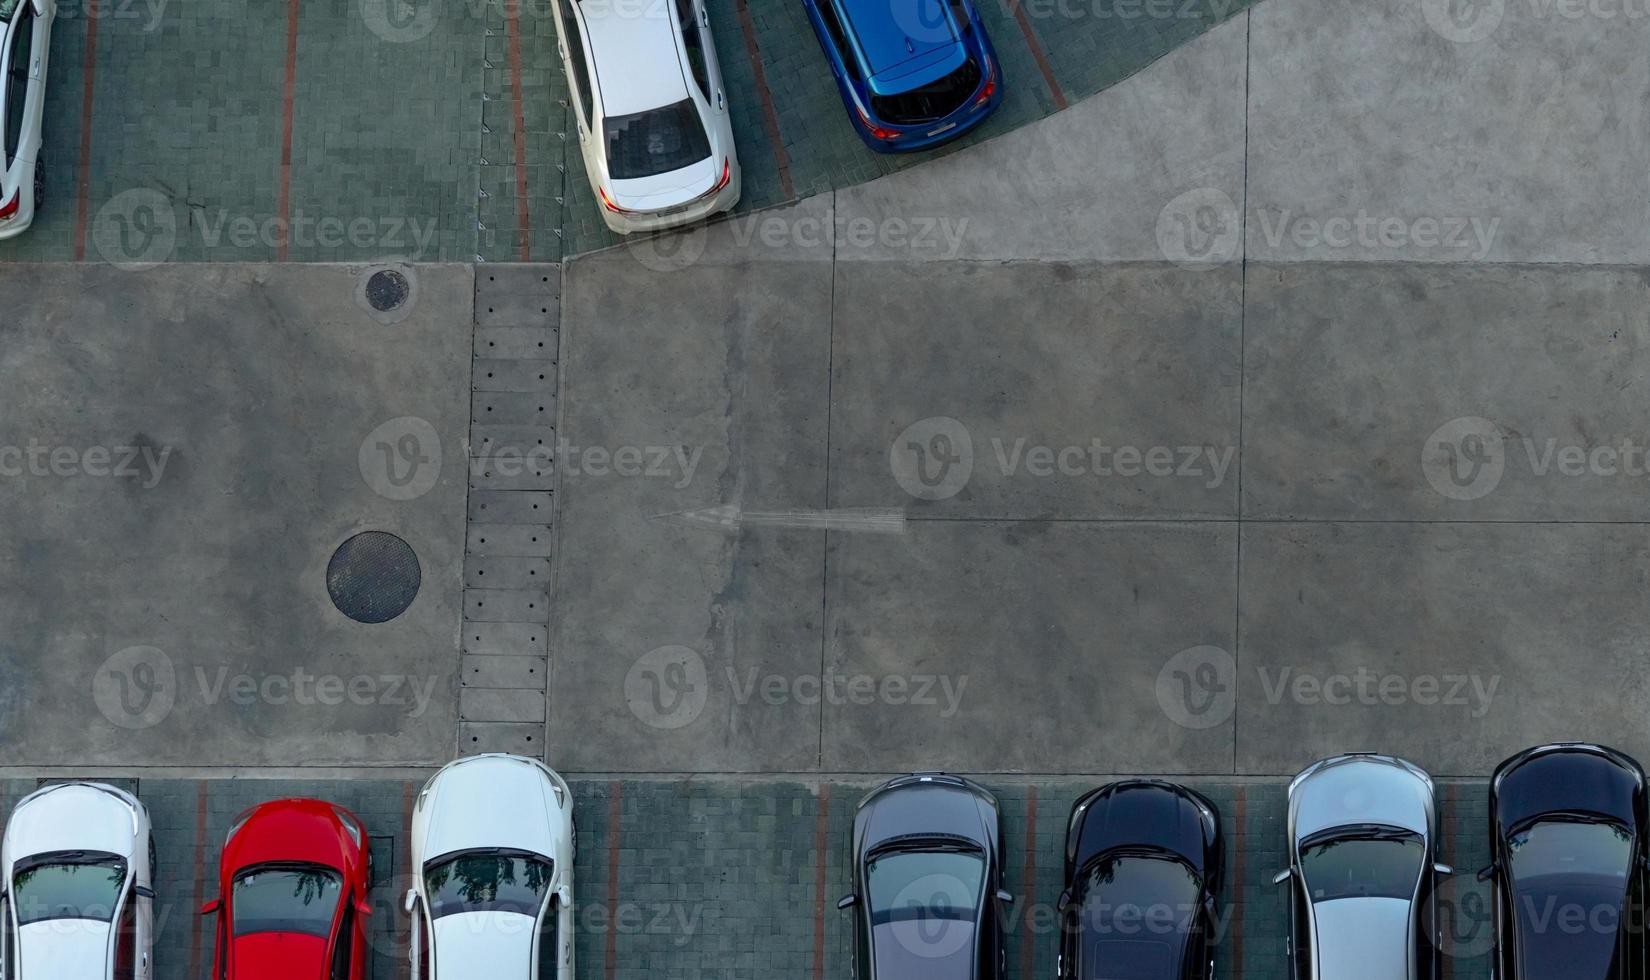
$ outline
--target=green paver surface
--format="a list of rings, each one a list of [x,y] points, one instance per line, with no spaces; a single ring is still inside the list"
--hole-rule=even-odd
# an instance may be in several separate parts
[[[578,974],[628,980],[656,977],[741,979],[815,977],[817,927],[823,929],[822,978],[849,976],[852,938],[847,919],[833,905],[848,890],[852,815],[857,802],[875,783],[571,780],[579,838],[575,877]],[[142,780],[136,786],[154,821],[159,862],[156,959],[158,980],[202,980],[189,974],[200,903],[215,896],[218,850],[234,815],[257,802],[290,796],[318,796],[345,805],[360,815],[374,839],[374,978],[384,980],[406,975],[406,924],[399,901],[408,886],[406,808],[420,784],[416,781]],[[1284,863],[1285,781],[1185,780],[1219,807],[1227,843],[1227,879],[1221,899],[1225,931],[1217,952],[1218,977],[1269,980],[1286,978],[1287,902],[1270,878]],[[1071,803],[1098,782],[1067,778],[1030,782],[987,781],[1004,810],[1006,887],[1017,898],[1007,912],[1008,977],[1018,980],[1052,975],[1058,942],[1052,915],[1060,892],[1065,828]],[[1446,977],[1485,978],[1490,929],[1484,889],[1472,875],[1487,859],[1487,785],[1474,782],[1440,784],[1441,856],[1460,871],[1441,899],[1454,955],[1446,957]],[[34,780],[0,780],[0,814],[38,785]],[[212,933],[207,920],[199,962],[210,962]]]
[[[287,260],[362,261],[396,257],[435,261],[553,261],[619,241],[601,223],[572,128],[548,0],[520,0],[515,51],[506,0],[298,0]],[[80,160],[89,4],[63,4],[53,34],[45,131],[46,195],[34,228],[0,247],[0,260],[135,259],[170,224],[176,243],[160,258],[173,261],[266,261],[276,258],[290,3],[273,0],[102,0],[97,10],[90,159]],[[867,150],[854,134],[800,0],[708,0],[745,178],[741,213],[848,186],[1011,130],[1054,111],[1056,103],[1019,21],[1029,25],[1065,98],[1073,102],[1118,82],[1255,0],[977,0],[1004,70],[1005,102],[986,124],[946,148],[892,157]],[[754,43],[782,146],[775,147],[752,53]],[[523,140],[518,154],[514,66],[519,58]],[[80,168],[88,167],[84,228],[78,219]],[[521,220],[518,155],[524,160],[527,222]]]

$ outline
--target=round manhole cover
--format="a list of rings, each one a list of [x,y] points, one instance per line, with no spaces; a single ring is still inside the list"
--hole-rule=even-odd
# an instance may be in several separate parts
[[[366,296],[369,303],[376,311],[388,312],[398,308],[407,300],[410,290],[407,278],[398,271],[391,269],[376,271],[369,277],[366,287]]]
[[[370,531],[355,535],[341,544],[330,560],[327,570],[327,588],[332,601],[338,610],[351,619],[361,623],[374,624],[390,621],[406,610],[415,599],[421,583],[421,572],[418,559],[412,548],[402,539],[388,532]]]

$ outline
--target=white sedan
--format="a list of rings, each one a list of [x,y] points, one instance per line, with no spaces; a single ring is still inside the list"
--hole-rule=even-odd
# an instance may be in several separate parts
[[[0,163],[0,241],[23,233],[33,222],[42,186],[41,135],[50,34],[56,13],[56,0],[0,0],[0,96],[0,131],[5,139]]]
[[[0,850],[0,874],[4,874],[0,905],[5,934],[4,955],[15,959],[5,965],[3,976],[17,980],[48,980],[60,977],[147,980],[152,977],[154,848],[148,811],[134,796],[111,786],[93,783],[66,783],[46,787],[21,800],[8,823]]]
[[[559,49],[568,81],[585,168],[607,227],[619,233],[658,230],[690,223],[734,207],[741,194],[741,180],[728,104],[703,0],[662,0],[640,4],[632,0],[554,0]]]
[[[412,831],[412,856],[417,875],[404,903],[412,919],[412,974],[415,980],[573,980],[573,803],[566,782],[535,758],[489,753],[451,763],[429,780],[415,803]]]

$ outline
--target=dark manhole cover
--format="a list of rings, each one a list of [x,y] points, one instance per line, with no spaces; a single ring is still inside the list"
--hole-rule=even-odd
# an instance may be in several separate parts
[[[351,619],[361,623],[374,624],[390,621],[406,610],[415,599],[421,583],[421,571],[418,559],[412,548],[402,539],[388,532],[370,531],[358,534],[345,541],[332,556],[327,569],[327,586],[330,597],[338,610]]]
[[[373,308],[381,312],[387,312],[399,308],[407,299],[410,289],[408,281],[400,272],[393,270],[381,270],[371,274],[366,287],[366,296],[369,303]]]

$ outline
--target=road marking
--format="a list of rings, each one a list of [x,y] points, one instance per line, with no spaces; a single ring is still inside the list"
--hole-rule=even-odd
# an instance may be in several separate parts
[[[1233,897],[1230,913],[1231,968],[1233,979],[1243,977],[1243,935],[1244,903],[1242,899],[1247,864],[1245,847],[1247,814],[1246,787],[1240,785],[1235,788],[1233,811],[1234,822],[1232,876],[1230,891]]]
[[[828,874],[830,794],[830,785],[823,783],[819,786],[815,832],[816,872],[816,906],[814,936],[814,951],[811,976],[816,980],[824,979]]]
[[[1056,110],[1062,110],[1068,107],[1068,102],[1053,72],[1049,61],[1020,0],[1010,0],[1010,6],[1046,86],[1052,97]]]
[[[749,11],[747,0],[738,0],[737,9],[747,52],[753,71],[757,89],[761,95],[763,110],[764,126],[779,174],[784,200],[790,200],[796,197],[790,171],[790,163],[780,129],[776,107],[768,86],[765,69],[752,18]]]
[[[79,158],[79,172],[77,176],[77,195],[74,254],[75,262],[83,261],[85,257],[89,204],[89,190],[95,93],[96,40],[101,3],[88,3],[85,14],[86,34],[82,82],[83,88]]]
[[[1457,823],[1456,819],[1458,794],[1459,787],[1454,783],[1444,786],[1444,812],[1440,821],[1440,828],[1442,833],[1441,850],[1441,860],[1446,864],[1454,866],[1456,857],[1455,836],[1453,825]],[[1453,980],[1455,973],[1454,955],[1442,955],[1441,980]],[[1451,923],[1447,927],[1453,929],[1455,924]]]
[[[506,4],[509,54],[513,100],[514,140],[517,225],[517,261],[530,262],[531,243],[530,236],[531,229],[528,196],[527,155],[525,133],[520,15],[521,0],[507,0]]]
[[[608,925],[605,937],[605,948],[604,977],[608,980],[613,980],[617,967],[616,946],[620,876],[620,853],[622,842],[623,784],[622,780],[612,780],[609,785],[608,844],[608,878],[607,901]]]
[[[1021,916],[1025,934],[1023,941],[1021,976],[1029,978],[1034,976],[1036,939],[1029,914],[1034,905],[1037,892],[1037,854],[1038,842],[1036,824],[1038,812],[1038,795],[1036,786],[1028,787],[1024,859],[1024,903],[1027,914]]]
[[[276,262],[287,261],[290,217],[290,195],[298,30],[300,0],[288,0],[288,22],[283,107],[282,151],[278,176],[276,214]]]
[[[200,779],[196,784],[197,793],[195,827],[195,904],[197,909],[206,902],[206,854],[207,842],[208,782]],[[188,976],[192,978],[201,976],[204,915],[195,915],[193,921],[189,971]]]

